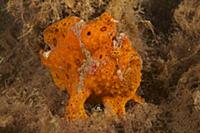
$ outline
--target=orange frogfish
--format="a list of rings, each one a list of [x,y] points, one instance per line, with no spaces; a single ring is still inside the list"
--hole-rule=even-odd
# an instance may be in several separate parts
[[[56,85],[59,89],[66,90],[70,97],[67,104],[65,116],[67,120],[71,120],[84,119],[88,117],[84,107],[84,104],[89,97],[92,96],[97,100],[101,100],[105,108],[103,112],[110,112],[111,114],[119,116],[125,114],[125,104],[131,99],[139,103],[143,103],[143,99],[136,95],[136,91],[140,85],[141,77],[142,61],[135,49],[132,47],[131,42],[124,33],[117,34],[116,25],[117,21],[113,19],[109,13],[105,12],[99,17],[93,20],[86,22],[75,16],[71,16],[61,20],[47,27],[43,32],[44,38],[44,42],[49,46],[50,50],[41,50],[40,57],[43,64],[50,69],[51,74]]]

